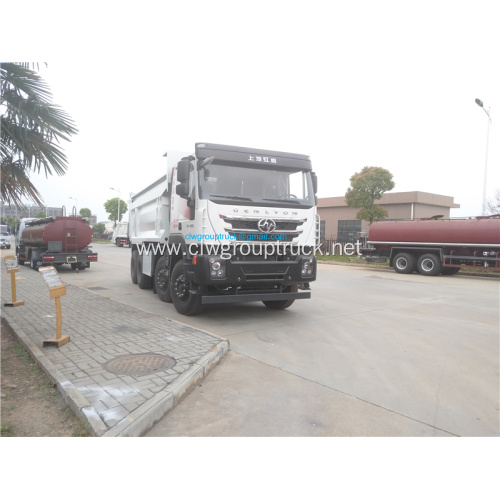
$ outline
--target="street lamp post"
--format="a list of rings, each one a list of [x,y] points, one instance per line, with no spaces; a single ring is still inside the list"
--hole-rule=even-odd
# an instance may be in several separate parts
[[[118,215],[116,224],[120,222],[120,201],[121,193],[119,189],[117,189],[110,187],[110,189],[118,192]]]
[[[484,107],[483,103],[480,99],[476,98],[475,100],[476,104],[482,108],[485,112],[488,118],[487,137],[486,145],[485,164],[483,192],[482,211],[482,215],[486,215],[486,200],[487,178],[488,155],[489,137],[490,126],[491,122],[490,109],[489,107],[487,111]]]
[[[75,208],[75,212],[77,212],[78,200],[79,199],[72,197],[68,197],[71,199],[75,201],[76,203],[75,207],[73,208]],[[77,214],[78,213],[75,213],[75,217]]]

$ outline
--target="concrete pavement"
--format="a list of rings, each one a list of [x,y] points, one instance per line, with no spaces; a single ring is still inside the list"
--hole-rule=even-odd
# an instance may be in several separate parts
[[[50,292],[41,275],[26,266],[20,266],[16,278],[17,300],[24,301],[24,305],[13,307],[4,306],[11,298],[11,280],[2,261],[1,266],[1,285],[2,313],[21,341],[59,390],[76,415],[88,425],[90,433],[95,436],[141,436],[171,409],[220,362],[229,349],[229,342],[212,334],[102,297],[88,290],[66,284],[66,294],[61,298],[62,318],[62,335],[70,335],[70,341],[62,346],[43,346],[43,342],[56,336],[56,313],[55,300],[50,299]]]

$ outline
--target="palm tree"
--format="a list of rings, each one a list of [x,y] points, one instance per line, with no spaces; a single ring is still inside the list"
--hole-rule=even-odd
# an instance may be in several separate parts
[[[54,174],[63,175],[67,169],[67,159],[58,143],[62,139],[70,142],[70,136],[78,132],[74,122],[64,110],[50,102],[52,96],[48,86],[34,70],[30,68],[28,63],[0,63],[0,87],[1,93],[0,108],[1,112],[0,181],[0,194],[3,202],[21,207],[23,196],[42,207],[43,201],[39,192],[29,178],[30,170],[39,173],[43,167],[46,176]]]

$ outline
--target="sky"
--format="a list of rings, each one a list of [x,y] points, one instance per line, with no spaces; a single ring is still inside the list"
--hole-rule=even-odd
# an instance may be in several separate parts
[[[452,216],[481,215],[489,116],[474,101],[480,97],[492,118],[488,140],[487,197],[491,198],[500,187],[500,68],[498,61],[500,33],[494,2],[489,1],[373,2],[307,2],[256,1],[249,4],[222,1],[200,2],[85,3],[86,9],[72,10],[66,2],[34,4],[26,33],[40,29],[40,15],[48,25],[41,38],[32,34],[6,55],[48,63],[39,70],[53,92],[53,102],[65,108],[80,129],[70,144],[62,142],[70,168],[64,177],[31,175],[48,206],[87,207],[102,220],[108,219],[103,203],[119,194],[128,203],[130,192],[138,192],[165,173],[167,150],[194,152],[194,142],[208,142],[308,154],[319,179],[319,197],[344,196],[351,176],[366,166],[380,166],[394,174],[395,192],[419,190],[453,197],[462,207],[451,211]]]

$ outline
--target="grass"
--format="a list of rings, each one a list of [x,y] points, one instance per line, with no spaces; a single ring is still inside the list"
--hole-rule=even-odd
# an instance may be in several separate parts
[[[0,436],[3,437],[9,437],[14,436],[14,430],[11,424],[8,425],[0,425]]]

